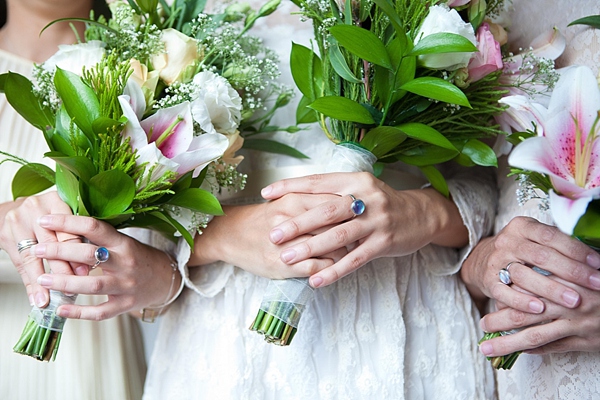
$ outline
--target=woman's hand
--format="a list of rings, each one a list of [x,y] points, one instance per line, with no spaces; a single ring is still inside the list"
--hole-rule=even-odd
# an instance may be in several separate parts
[[[483,239],[468,257],[461,269],[461,276],[474,297],[480,299],[484,296],[491,298],[516,310],[537,314],[543,313],[546,303],[537,297],[542,297],[563,307],[574,308],[580,304],[583,288],[600,290],[600,273],[596,269],[600,267],[600,255],[584,244],[560,232],[557,228],[541,223],[534,219],[525,217],[516,217],[495,237]],[[500,282],[498,274],[501,269],[506,268],[511,263],[509,270],[513,284],[509,286]],[[530,266],[536,266],[576,285],[565,285],[562,281],[545,276],[534,271]]]
[[[26,288],[31,305],[35,304],[39,307],[45,307],[49,301],[49,295],[47,290],[37,284],[38,277],[45,272],[42,260],[30,255],[29,251],[25,250],[20,253],[17,251],[18,243],[24,240],[31,239],[41,242],[54,243],[61,241],[79,241],[79,236],[53,231],[38,225],[37,220],[40,216],[48,214],[71,214],[71,209],[61,200],[56,192],[49,192],[44,194],[20,199],[0,205],[0,220],[2,221],[0,229],[0,247],[7,252],[18,271]],[[73,274],[73,270],[69,263],[59,260],[50,260],[49,265],[50,269],[56,274]],[[87,270],[80,270],[75,272],[87,274]]]
[[[87,238],[92,243],[53,242],[41,243],[30,248],[30,254],[38,259],[63,260],[70,262],[87,271],[96,262],[95,251],[100,245],[109,250],[110,256],[108,260],[98,265],[102,270],[102,275],[77,276],[53,273],[41,275],[37,281],[45,288],[70,293],[97,295],[108,295],[108,301],[95,306],[63,305],[57,311],[58,315],[68,318],[95,320],[104,320],[126,312],[132,311],[140,317],[139,311],[143,308],[163,304],[172,290],[172,285],[179,285],[181,277],[179,272],[175,271],[176,282],[172,282],[174,272],[172,268],[170,259],[164,252],[143,244],[132,238],[119,232],[108,224],[90,217],[59,215],[46,215],[39,219],[40,226],[47,230],[65,232]]]
[[[320,257],[301,261],[288,265],[281,260],[280,255],[285,246],[273,243],[269,239],[269,233],[273,227],[314,207],[338,197],[333,195],[321,195],[317,196],[290,194],[266,203],[241,206],[224,206],[225,216],[215,217],[201,235],[195,237],[195,248],[189,261],[190,266],[204,265],[216,261],[222,261],[239,267],[260,276],[275,279],[308,276],[329,266],[344,256],[347,252],[346,247],[336,248],[324,253]],[[294,239],[291,243],[300,243],[312,237],[317,231],[308,231]]]
[[[432,189],[397,191],[369,173],[332,173],[282,180],[266,187],[262,192],[264,198],[272,200],[291,193],[321,194],[326,193],[338,195],[330,200],[309,209],[304,213],[277,225],[270,232],[271,241],[275,244],[287,246],[281,253],[281,259],[288,264],[303,262],[347,246],[351,247],[349,253],[331,266],[311,276],[310,283],[313,287],[328,285],[359,268],[375,258],[410,254],[431,243],[452,247],[461,247],[467,243],[467,231],[453,202]],[[366,211],[355,218],[351,208],[352,198],[347,194],[352,194],[366,204]],[[325,227],[331,228],[299,243],[289,242],[310,232],[317,231]]]
[[[544,311],[539,314],[526,313],[512,308],[506,308],[487,315],[480,322],[481,328],[488,332],[506,331],[518,328],[526,328],[514,334],[496,338],[483,342],[480,346],[480,350],[487,356],[498,356],[508,354],[517,351],[525,351],[530,354],[559,353],[573,351],[600,352],[600,292],[580,287],[559,278],[554,278],[560,283],[577,291],[581,297],[581,301],[578,307],[574,308],[566,307],[547,300],[541,299],[545,304]]]

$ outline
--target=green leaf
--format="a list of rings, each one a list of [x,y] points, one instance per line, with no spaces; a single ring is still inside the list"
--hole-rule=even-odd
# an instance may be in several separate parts
[[[446,197],[450,195],[446,180],[445,179],[438,169],[433,166],[424,166],[419,168],[420,169],[435,189]]]
[[[329,29],[330,33],[335,37],[339,44],[358,57],[374,64],[382,66],[389,69],[392,69],[391,61],[384,44],[375,34],[366,29],[351,25],[336,25]]]
[[[26,120],[32,125],[43,131],[50,127],[54,127],[54,116],[49,108],[42,105],[38,98],[34,95],[32,84],[29,80],[20,74],[9,72],[5,79],[4,90],[7,100],[16,111]]]
[[[587,25],[593,27],[597,29],[600,29],[600,15],[591,15],[576,20],[568,24],[568,26],[577,25]]]
[[[355,76],[349,67],[340,50],[338,44],[330,44],[329,51],[329,60],[334,69],[339,76],[344,79],[350,82],[355,83],[362,83],[362,81]]]
[[[397,37],[404,43],[408,43],[406,35],[406,31],[398,14],[393,3],[388,0],[373,0],[373,4],[374,3],[386,14],[393,26],[396,32]]]
[[[116,120],[107,117],[101,116],[92,122],[92,126],[93,132],[97,134],[100,133],[105,133],[110,130],[114,128],[122,125],[122,123]]]
[[[319,114],[314,110],[308,107],[314,100],[307,97],[303,96],[300,100],[296,110],[296,124],[305,124],[317,122],[319,119]]]
[[[590,202],[586,211],[579,219],[573,231],[573,235],[589,245],[600,247],[600,200],[594,200]]]
[[[458,152],[456,148],[448,139],[435,129],[425,124],[419,123],[405,123],[396,127],[408,135],[408,137],[446,149]]]
[[[309,107],[331,118],[343,121],[349,121],[369,125],[375,122],[372,116],[368,110],[360,104],[347,98],[339,96],[326,96],[317,99],[309,105]]]
[[[8,74],[10,73],[3,73],[1,74],[0,75],[0,92],[4,93],[5,89],[5,84],[8,78]]]
[[[476,139],[470,139],[465,145],[462,150],[461,153],[469,157],[475,164],[483,166],[493,166],[497,167],[497,158],[492,148],[491,148],[486,144]]]
[[[458,87],[443,79],[434,77],[422,77],[411,80],[400,87],[400,88],[423,97],[444,102],[451,104],[455,104],[472,108],[466,96]]]
[[[70,171],[74,173],[77,177],[85,182],[87,182],[95,175],[97,171],[91,160],[86,157],[82,156],[66,157],[61,153],[55,152],[49,152],[44,155],[54,160],[57,164],[61,165],[66,168]]]
[[[445,32],[428,35],[424,37],[417,43],[409,54],[413,56],[428,54],[436,54],[460,52],[473,52],[477,51],[477,47],[473,43],[463,36],[456,34]]]
[[[212,215],[222,215],[224,214],[221,206],[217,198],[211,192],[198,188],[190,188],[176,194],[169,200],[168,204],[177,206]]]
[[[308,159],[309,157],[304,154],[296,149],[292,147],[276,141],[267,139],[259,139],[253,138],[244,141],[243,148],[267,152],[271,153],[287,155],[293,157],[301,159]]]
[[[73,214],[77,215],[79,214],[80,196],[79,189],[80,185],[78,180],[73,173],[57,164],[56,169],[56,185],[59,196],[72,210]]]
[[[365,135],[360,144],[372,153],[379,159],[382,158],[406,139],[407,135],[403,131],[398,128],[389,126],[381,126],[370,130]]]
[[[93,122],[101,116],[99,101],[93,89],[85,83],[78,75],[68,71],[57,68],[54,79],[56,89],[68,113],[74,121],[93,144],[94,138]]]
[[[46,165],[37,163],[30,163],[32,164],[23,165],[17,172],[13,178],[11,186],[12,186],[12,191],[13,199],[30,196],[34,195],[54,185],[54,182],[48,179],[47,176],[54,176],[54,171]],[[44,173],[40,173],[39,169],[43,169]]]
[[[292,42],[292,48],[290,58],[290,63],[292,76],[296,85],[302,94],[310,99],[315,99],[321,92],[322,83],[323,79],[322,74],[322,64],[320,58],[310,49],[304,46]]]
[[[57,114],[56,123],[56,128],[55,130],[58,135],[53,136],[52,143],[56,143],[61,148],[53,148],[53,150],[62,151],[65,155],[74,156],[77,154],[75,147],[85,151],[91,148],[91,143],[88,138],[72,120],[64,106],[62,104]],[[64,142],[57,142],[54,137],[60,135]],[[70,150],[64,147],[65,142],[69,146]]]
[[[169,215],[165,212],[154,212],[150,214],[161,220],[165,221],[176,229],[182,236],[186,241],[192,250],[193,252],[194,246],[194,240],[192,236],[182,225]]]
[[[439,164],[451,160],[456,157],[459,153],[457,150],[451,150],[435,146],[420,146],[420,147],[407,151],[402,154],[397,156],[397,160],[401,161],[407,164],[421,167]]]
[[[87,187],[87,201],[91,207],[91,212],[94,217],[101,218],[109,218],[121,214],[130,207],[135,195],[135,183],[131,177],[125,173],[119,170],[110,170],[99,173],[91,178]]]

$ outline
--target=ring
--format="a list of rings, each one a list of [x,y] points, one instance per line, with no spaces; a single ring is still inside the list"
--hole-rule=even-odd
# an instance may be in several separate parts
[[[512,282],[509,270],[510,266],[514,263],[518,263],[518,261],[515,261],[511,262],[504,268],[499,271],[499,279],[502,283],[506,285],[510,285]]]
[[[38,242],[36,239],[24,239],[26,240],[22,240],[17,243],[17,249],[19,253],[39,243]]]
[[[354,195],[350,194],[349,195],[353,201],[352,200],[351,206],[351,210],[353,214],[353,218],[359,215],[363,214],[366,209],[366,205],[365,204],[362,200],[358,199],[356,199]]]
[[[90,266],[91,269],[95,269],[99,264],[108,261],[110,254],[108,250],[104,247],[99,247],[95,250],[94,254],[96,261],[95,265]]]

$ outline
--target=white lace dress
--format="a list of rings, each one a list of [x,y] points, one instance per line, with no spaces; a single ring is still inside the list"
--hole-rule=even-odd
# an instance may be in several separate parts
[[[522,354],[510,371],[497,371],[498,389],[499,397],[504,400],[538,399],[584,400],[600,398],[600,381],[597,374],[600,369],[600,353],[571,352],[566,354],[534,355]],[[535,1],[527,0],[515,0],[510,39],[515,46],[515,51],[519,47],[526,48],[533,38],[547,29],[557,26],[567,38],[567,49],[557,61],[557,67],[578,64],[588,65],[597,73],[600,60],[600,31],[582,26],[566,27],[568,23],[584,16],[600,14],[600,2],[593,0],[570,2],[554,0]],[[552,223],[551,215],[539,211],[536,201],[530,201],[521,207],[517,203],[515,193],[517,186],[515,180],[504,175],[499,178],[501,196],[495,230],[498,231],[517,215],[531,216],[547,223]]]
[[[376,260],[330,286],[317,290],[315,298],[304,313],[293,343],[285,348],[266,343],[260,335],[248,329],[257,312],[268,281],[231,265],[220,263],[183,270],[188,277],[187,289],[163,317],[149,366],[144,395],[145,400],[184,399],[411,399],[494,399],[493,373],[487,361],[477,350],[477,342],[482,334],[477,327],[478,314],[457,274],[462,258],[491,226],[495,209],[494,184],[479,175],[450,181],[451,191],[470,233],[470,245],[460,251],[431,245],[410,256]],[[293,134],[280,134],[276,137],[311,156],[311,160],[303,162],[286,157],[264,154],[253,154],[242,163],[250,170],[248,188],[244,193],[247,201],[255,200],[255,190],[273,179],[292,174],[303,175],[318,171],[322,163],[330,157],[332,146],[318,128]],[[291,83],[288,61],[292,40],[307,45],[312,31],[310,23],[300,23],[298,15],[289,15],[293,10],[292,2],[282,2],[281,8],[254,30],[280,53],[285,79]],[[293,123],[295,110],[293,105],[275,121],[284,126]],[[405,174],[415,184],[422,183],[422,177]],[[187,260],[188,253],[183,247],[178,260]]]

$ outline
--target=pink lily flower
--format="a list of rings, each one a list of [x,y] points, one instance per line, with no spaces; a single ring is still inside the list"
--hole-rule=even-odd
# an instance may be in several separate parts
[[[582,216],[591,200],[600,198],[600,146],[598,125],[600,105],[600,91],[597,80],[589,68],[582,66],[575,66],[564,69],[552,94],[544,127],[543,135],[527,139],[514,148],[508,159],[509,164],[515,167],[547,174],[550,178],[556,193],[550,193],[550,210],[556,224],[565,233],[572,234],[578,220]]]

